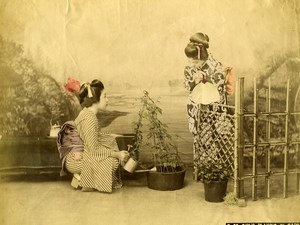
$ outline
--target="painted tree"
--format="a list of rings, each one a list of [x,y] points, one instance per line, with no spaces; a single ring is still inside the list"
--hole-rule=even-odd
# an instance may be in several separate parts
[[[44,69],[38,66],[31,60],[24,55],[23,47],[11,41],[6,40],[0,36],[0,74],[1,80],[6,81],[1,83],[0,114],[0,134],[3,136],[43,136],[47,135],[50,129],[50,119],[55,123],[59,123],[73,118],[76,114],[76,109],[72,105],[71,99],[67,96],[59,83]]]
[[[290,96],[289,107],[291,112],[300,112],[300,57],[296,54],[289,53],[287,54],[275,55],[266,62],[264,66],[257,72],[258,106],[259,111],[262,112],[266,111],[266,97],[269,81],[271,82],[271,94],[270,99],[272,112],[286,112],[286,106],[287,80],[290,79]],[[270,132],[272,140],[284,140],[285,134],[285,116],[270,116],[271,128]],[[299,115],[294,115],[290,117],[289,129],[290,135],[295,141],[295,139],[299,140],[300,128],[300,119]],[[266,137],[266,121],[267,117],[259,117],[257,131],[259,140],[263,141]],[[247,118],[245,125],[245,140],[250,143],[253,138],[253,118]],[[283,150],[284,146],[272,147],[272,153],[278,158],[274,159],[277,165],[283,165]],[[244,106],[246,111],[251,112],[253,109],[253,88],[250,88],[250,91],[245,94],[246,99]],[[265,162],[264,157],[265,151],[261,147],[257,153],[259,157],[261,153],[261,163],[263,166]],[[292,150],[290,156],[293,157]]]

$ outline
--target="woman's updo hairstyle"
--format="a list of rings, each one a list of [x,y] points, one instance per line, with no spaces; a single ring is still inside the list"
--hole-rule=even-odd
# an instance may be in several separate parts
[[[190,38],[190,44],[189,42],[185,49],[185,53],[188,58],[199,59],[199,55],[200,56],[200,60],[206,60],[208,57],[208,53],[207,48],[209,48],[209,38],[206,34],[200,33],[194,33]]]
[[[89,83],[85,83],[81,85],[80,90],[78,94],[78,98],[80,103],[82,107],[89,107],[96,103],[100,101],[100,97],[103,90],[104,90],[104,86],[102,82],[96,79]]]
[[[196,33],[190,37],[190,42],[196,43],[198,44],[202,44],[205,48],[209,48],[209,38],[206,34],[200,33]]]

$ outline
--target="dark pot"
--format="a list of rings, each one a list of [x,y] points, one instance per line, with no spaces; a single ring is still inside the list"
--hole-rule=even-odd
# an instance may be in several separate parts
[[[204,180],[204,184],[205,196],[205,200],[209,202],[221,202],[225,200],[223,198],[225,197],[227,188],[227,181],[208,181]]]
[[[134,146],[136,138],[135,134],[132,134],[128,133],[130,134],[120,134],[120,136],[118,136],[117,135],[116,140],[119,150],[124,150],[128,149],[128,145],[130,145]]]
[[[180,170],[182,171],[172,172],[161,172],[151,171],[147,172],[147,179],[148,187],[151,189],[164,191],[168,191],[177,190],[182,188],[184,184],[185,170],[185,169]]]

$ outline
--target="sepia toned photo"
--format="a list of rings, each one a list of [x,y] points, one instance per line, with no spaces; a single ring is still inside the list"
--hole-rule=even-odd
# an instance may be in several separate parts
[[[276,224],[300,224],[300,191],[300,1],[296,0],[159,0],[0,0],[0,225],[154,225],[171,224],[175,225]]]

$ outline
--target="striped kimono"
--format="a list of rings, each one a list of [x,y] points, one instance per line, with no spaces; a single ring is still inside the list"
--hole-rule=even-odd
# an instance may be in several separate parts
[[[66,158],[66,167],[69,172],[80,174],[80,186],[87,188],[94,188],[101,192],[105,192],[112,193],[113,188],[117,188],[122,186],[118,160],[110,156],[113,151],[118,151],[118,147],[114,137],[100,132],[98,120],[95,114],[86,108],[84,108],[79,114],[75,121],[78,132],[84,144],[84,151],[80,153],[72,152],[69,153]]]

